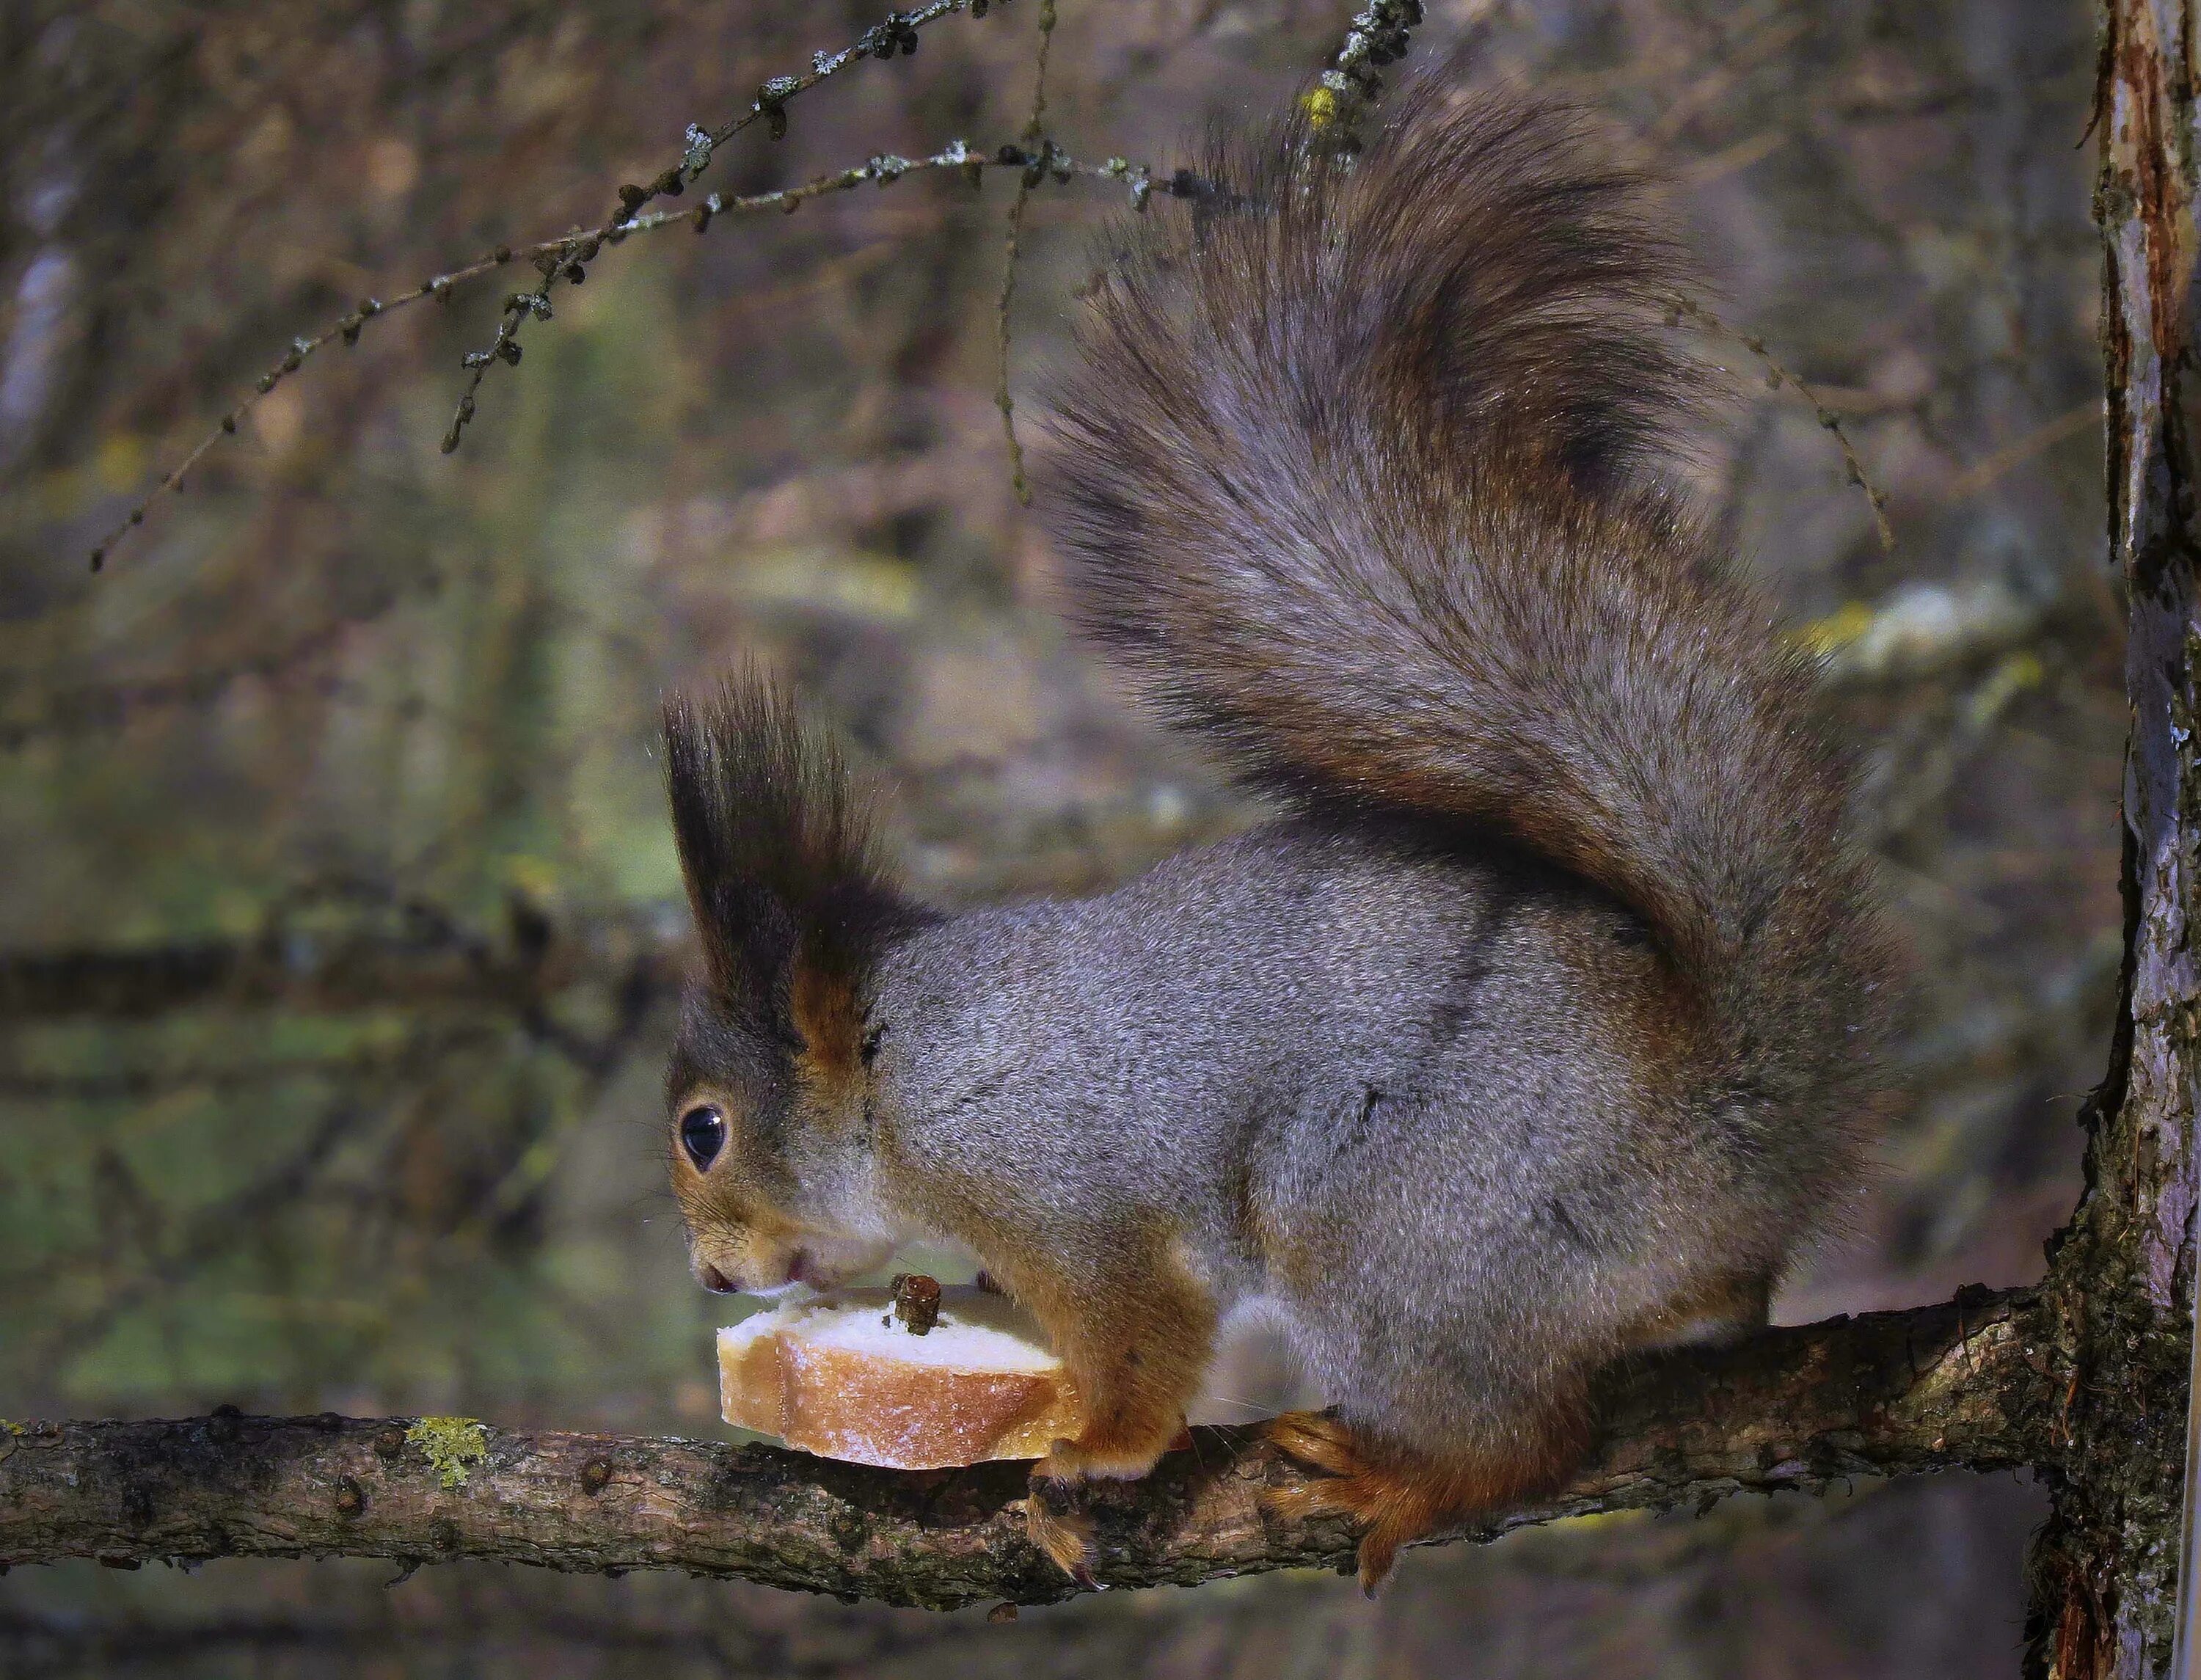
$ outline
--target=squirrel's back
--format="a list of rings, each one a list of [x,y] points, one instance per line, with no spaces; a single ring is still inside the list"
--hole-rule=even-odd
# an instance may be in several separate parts
[[[1578,117],[1547,103],[1423,90],[1349,170],[1321,156],[1296,125],[1217,152],[1189,216],[1152,216],[1111,256],[1081,338],[1082,367],[1062,395],[1053,489],[1075,612],[1175,720],[1215,740],[1249,779],[1294,803],[1336,814],[1404,814],[1475,844],[1518,846],[1594,884],[1641,919],[1675,979],[1664,1058],[1686,1061],[1697,1101],[1806,1198],[1850,1173],[1887,960],[1858,862],[1840,834],[1847,776],[1817,719],[1809,662],[1778,639],[1767,601],[1740,580],[1664,475],[1694,372],[1658,323],[1682,266],[1646,212],[1640,181],[1603,159]]]

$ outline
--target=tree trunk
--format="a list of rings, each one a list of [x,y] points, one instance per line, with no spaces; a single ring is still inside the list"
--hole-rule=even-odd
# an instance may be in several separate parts
[[[2197,766],[2195,487],[2189,408],[2198,395],[2188,349],[2194,315],[2195,35],[2191,7],[2170,0],[2108,0],[2094,119],[2104,153],[2096,203],[2105,254],[2102,326],[2108,405],[2110,544],[2130,596],[2128,686],[2133,714],[2124,801],[2127,943],[2121,1025],[2106,1078],[2087,1105],[2087,1193],[2054,1246],[2044,1299],[2055,1319],[2064,1376],[2055,1458],[2042,1467],[2055,1485],[2051,1518],[2032,1552],[2028,1673],[2056,1680],[2140,1680],[2169,1673],[2175,1623],[2194,1283],[2191,1225],[2197,1188],[2195,1081],[2201,1070],[2196,955],[2189,948],[2201,836],[2201,764]]]

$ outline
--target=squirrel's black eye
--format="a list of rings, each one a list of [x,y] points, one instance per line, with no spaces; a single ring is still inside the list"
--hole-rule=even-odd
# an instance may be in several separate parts
[[[703,1104],[688,1110],[679,1122],[679,1138],[684,1152],[698,1171],[707,1170],[723,1148],[727,1130],[723,1115],[716,1107]]]

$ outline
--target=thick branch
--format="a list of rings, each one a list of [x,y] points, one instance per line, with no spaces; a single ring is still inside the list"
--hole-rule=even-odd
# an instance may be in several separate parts
[[[682,949],[673,930],[643,915],[557,928],[537,916],[520,914],[505,937],[491,939],[443,924],[402,932],[360,928],[329,937],[279,931],[246,943],[214,940],[168,945],[0,955],[0,1023],[92,1015],[109,1019],[140,1018],[192,1007],[281,1004],[294,1010],[332,1010],[432,1002],[517,1008],[572,984],[594,981],[668,995],[678,986]]]
[[[1024,1537],[1021,1464],[917,1474],[868,1470],[760,1446],[488,1430],[485,1456],[452,1489],[395,1423],[327,1416],[300,1420],[219,1416],[183,1421],[44,1424],[0,1437],[0,1564],[90,1556],[123,1568],[152,1560],[349,1554],[415,1563],[469,1556],[584,1571],[668,1567],[942,1609],[989,1599],[1047,1602],[1075,1589]],[[1769,1332],[1735,1348],[1670,1354],[1616,1380],[1606,1400],[1607,1438],[1594,1460],[1557,1497],[1480,1526],[1473,1537],[1588,1512],[1700,1506],[1740,1490],[1813,1489],[1850,1477],[2020,1466],[2047,1454],[2056,1396],[2030,1296],[1977,1291],[1943,1305]],[[1337,1526],[1284,1524],[1264,1514],[1260,1495],[1301,1477],[1245,1429],[1202,1429],[1144,1483],[1100,1487],[1086,1496],[1099,1528],[1101,1581],[1109,1585],[1189,1584],[1231,1574],[1348,1562],[1352,1538]]]

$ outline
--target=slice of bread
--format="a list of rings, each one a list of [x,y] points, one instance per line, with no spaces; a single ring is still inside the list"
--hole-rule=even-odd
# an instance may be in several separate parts
[[[889,1468],[928,1469],[1044,1455],[1056,1439],[1077,1435],[1083,1419],[1073,1384],[1035,1322],[1006,1298],[969,1285],[942,1289],[937,1320],[927,1332],[916,1333],[895,1313],[893,1292],[885,1289],[845,1289],[763,1312],[718,1332],[722,1414],[729,1424],[780,1437],[789,1446],[824,1456]]]

